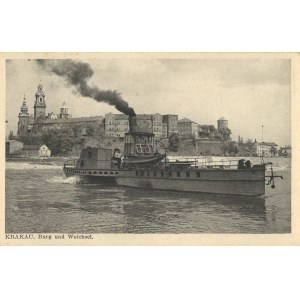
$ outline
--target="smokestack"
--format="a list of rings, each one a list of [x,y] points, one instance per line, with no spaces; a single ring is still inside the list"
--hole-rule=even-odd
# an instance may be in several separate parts
[[[132,132],[136,132],[137,130],[137,121],[136,116],[129,116],[129,131]]]
[[[50,73],[52,73],[63,78],[67,84],[74,88],[81,96],[90,98],[95,100],[98,102],[103,102],[113,106],[119,111],[129,116],[136,116],[134,109],[130,107],[128,103],[124,100],[119,92],[115,90],[102,90],[96,86],[92,86],[88,84],[88,80],[94,75],[94,71],[89,64],[77,61],[71,60],[36,60],[36,61],[40,67]]]

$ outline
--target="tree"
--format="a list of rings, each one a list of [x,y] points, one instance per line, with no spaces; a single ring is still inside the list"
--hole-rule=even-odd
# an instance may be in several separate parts
[[[199,131],[198,134],[199,138],[205,138],[209,137],[209,133],[205,131]]]
[[[177,133],[172,133],[169,138],[169,150],[174,151],[172,152],[177,152],[179,149],[180,145],[180,141],[179,134]]]
[[[222,127],[219,129],[219,133],[222,135],[222,139],[226,141],[230,140],[231,130],[229,128],[225,127]]]
[[[223,137],[219,132],[215,134],[214,137],[215,140],[222,140],[223,138]]]
[[[208,125],[200,125],[200,130],[206,132],[208,131],[209,127]]]
[[[52,129],[42,133],[41,140],[42,142],[48,146],[54,156],[62,154],[64,155],[68,155],[75,144],[75,140],[73,137],[73,130],[70,128],[64,128],[62,129]]]
[[[78,125],[74,125],[72,128],[74,135],[75,138],[77,138],[81,136],[82,128],[81,126],[77,124]]]
[[[208,128],[209,133],[211,134],[217,132],[217,130],[215,126],[213,125],[209,125]]]
[[[248,138],[245,144],[246,148],[251,152],[254,152],[256,148],[255,142],[253,140],[249,139]]]
[[[64,138],[60,140],[60,153],[65,154],[69,154],[71,150],[74,146],[75,144],[75,140],[71,137],[64,137]]]
[[[237,156],[235,155],[239,153],[239,148],[238,143],[237,143],[233,141],[229,143],[229,151],[230,155],[232,155]]]
[[[86,128],[86,135],[89,136],[94,136],[95,135],[95,131],[96,131],[94,126],[90,125],[89,124]]]
[[[225,156],[226,156],[226,152],[229,152],[229,143],[225,141],[226,142],[222,142],[220,146],[220,148],[222,151],[224,155]]]

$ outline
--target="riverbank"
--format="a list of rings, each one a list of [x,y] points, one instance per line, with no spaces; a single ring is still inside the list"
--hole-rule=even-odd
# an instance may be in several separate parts
[[[36,164],[55,165],[63,165],[63,164],[66,160],[77,159],[79,158],[77,157],[9,157],[11,158],[6,158],[6,162],[23,162]]]

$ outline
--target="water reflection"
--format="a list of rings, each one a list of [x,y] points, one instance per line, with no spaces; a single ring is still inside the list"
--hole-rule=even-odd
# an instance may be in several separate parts
[[[156,190],[144,190],[129,188],[112,187],[110,188],[97,185],[82,185],[78,194],[78,199],[80,203],[80,210],[94,214],[109,215],[114,218],[118,217],[118,227],[120,232],[135,233],[176,233],[183,232],[187,233],[206,232],[224,232],[224,229],[227,225],[229,232],[236,232],[240,222],[245,225],[245,219],[252,220],[256,220],[261,223],[266,223],[266,212],[265,201],[263,198],[255,197],[231,196],[206,194],[184,193],[160,191]],[[228,226],[231,222],[232,226]]]

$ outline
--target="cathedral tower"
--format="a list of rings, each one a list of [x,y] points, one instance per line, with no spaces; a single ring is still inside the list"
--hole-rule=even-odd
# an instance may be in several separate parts
[[[26,133],[29,124],[30,118],[28,111],[28,107],[26,103],[25,96],[24,97],[23,105],[21,107],[21,112],[19,113],[18,130],[18,135],[22,135]]]
[[[68,107],[65,102],[62,104],[62,106],[60,110],[60,119],[67,119],[69,118]]]
[[[38,89],[35,95],[34,112],[34,120],[36,120],[38,118],[45,118],[46,110],[45,95],[43,91],[43,87],[41,83],[38,85]]]

